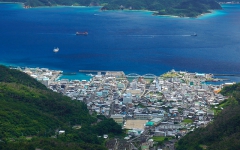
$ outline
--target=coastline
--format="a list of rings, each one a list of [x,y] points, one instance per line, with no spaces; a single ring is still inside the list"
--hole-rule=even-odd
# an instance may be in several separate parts
[[[78,8],[82,8],[97,7],[101,7],[99,6],[88,6],[74,5],[59,5],[45,6],[39,6],[33,7],[26,5],[23,4],[23,8],[27,9],[31,9],[44,8],[53,8],[53,7],[58,8],[65,7]]]
[[[137,14],[138,17],[140,13],[141,18],[143,13],[143,15],[147,16],[145,17],[147,18],[144,17],[144,20],[149,19],[146,17],[149,17],[150,19],[157,18],[156,20],[159,21],[163,20],[159,17],[160,18],[156,17],[153,17],[149,16],[150,13],[146,13],[147,15],[144,13],[135,12],[132,14]],[[10,62],[14,62],[12,63],[16,62],[17,64],[20,63],[22,63],[19,65],[24,64],[21,66],[28,66],[28,64],[30,65],[34,65],[34,63],[30,62],[30,61],[25,63],[25,60],[24,59],[19,61],[17,58],[16,61],[8,61]],[[196,38],[194,38],[197,40],[204,36],[206,36],[202,34],[201,31],[196,30],[198,29],[191,29],[191,32],[198,32],[196,33],[200,36]],[[131,15],[129,14],[131,14],[129,10],[128,14],[126,14],[123,16],[121,15],[121,17],[130,16],[131,18]],[[19,9],[19,7],[15,8],[14,5],[15,4],[11,5],[10,4],[11,9]],[[8,53],[7,51],[3,49],[6,54],[6,59],[8,55],[11,54],[10,51]],[[78,8],[83,11],[79,12],[81,13],[85,11],[89,11],[87,9],[82,9]],[[114,15],[122,14],[121,12],[119,13],[117,12],[112,14]],[[197,21],[193,21],[197,19],[193,19],[189,21],[196,23],[194,22],[199,22]],[[184,40],[187,40],[185,39],[189,40],[190,39],[191,41],[192,39],[195,40],[192,37],[191,39],[189,38],[187,39],[186,37]],[[75,8],[71,9],[72,10],[74,10],[73,13],[79,9],[74,9]],[[45,66],[51,67],[50,63],[49,66],[46,62],[45,64],[46,64]],[[11,55],[15,54],[14,55],[18,54],[17,50],[16,52],[14,51],[15,52]],[[213,16],[215,17],[214,19],[218,18],[217,17],[217,15]],[[189,19],[182,19],[183,20],[188,20],[186,21],[187,23]],[[57,9],[58,11],[56,12],[63,10],[61,9]],[[47,10],[51,10],[49,9],[43,9],[44,11]],[[92,10],[90,10],[91,13],[89,14],[92,15]],[[204,21],[210,20],[210,21],[213,19],[208,19]],[[67,8],[66,10],[70,10],[70,9],[71,8]],[[176,20],[174,19],[172,19],[171,18],[168,20]],[[98,9],[96,8],[94,8],[94,11]],[[186,29],[187,32],[190,29]],[[55,44],[54,42],[54,44],[59,46],[59,44]],[[111,14],[112,13],[105,13],[107,14]],[[164,37],[158,37],[161,38],[166,38]],[[175,67],[174,63],[172,66]],[[53,56],[59,56],[57,55],[53,54],[55,55]],[[38,64],[41,66],[42,66],[42,64]],[[64,69],[69,69],[65,67]],[[180,19],[176,19],[177,20],[181,20]],[[60,35],[56,35],[56,37],[58,36]],[[135,31],[138,32],[138,30]],[[160,34],[162,33],[160,32],[159,32]],[[74,35],[73,39],[75,37]],[[131,38],[134,39],[134,38],[135,37]],[[143,39],[142,36],[141,39]],[[25,55],[24,52],[23,55]],[[62,64],[60,63],[59,63],[60,65]],[[94,19],[96,18],[95,16]],[[147,31],[149,30],[144,30]],[[143,36],[145,35],[144,33]],[[43,50],[45,51],[44,48]],[[89,9],[91,9],[90,7]],[[37,9],[36,11],[38,11]],[[57,31],[56,33],[58,33]],[[179,37],[178,39],[180,39]],[[61,54],[60,52],[59,54]],[[29,57],[31,57],[30,55]],[[36,66],[38,66],[37,64]],[[34,11],[35,13],[35,10]],[[46,50],[47,52],[47,49]],[[196,69],[197,71],[197,68]]]
[[[65,79],[74,80],[74,79],[85,80],[89,81],[90,80],[90,76],[89,76],[85,73],[81,73],[77,72],[76,74],[72,75],[68,75],[60,74],[57,78],[57,80]],[[41,67],[33,66],[24,65],[24,66],[12,64],[1,62],[0,61],[0,65],[7,66],[5,67],[22,68],[47,68],[51,70],[57,70],[65,72],[66,71],[59,69],[61,68],[49,68],[45,66]]]
[[[1,3],[7,3],[12,4],[10,3],[17,4],[25,4],[21,2],[0,2]]]
[[[219,2],[220,5],[225,4],[240,4],[240,2],[230,1],[232,2]]]
[[[174,15],[169,15],[171,14],[167,15],[162,15],[154,14],[156,13],[159,11],[144,10],[138,10],[126,9],[120,10],[120,9],[118,10],[101,10],[104,11],[127,11],[131,12],[131,11],[135,12],[139,11],[140,12],[149,12],[153,13],[152,15],[155,16],[164,16],[168,17],[181,18],[198,18],[206,15],[215,13],[215,11],[220,11],[224,9],[219,9],[211,10],[213,9],[208,10],[209,12],[204,13],[197,15],[199,16],[193,17],[182,17]],[[223,2],[219,3],[222,8],[223,8],[224,5],[231,5],[240,4],[240,2]],[[103,6],[98,6],[101,7]],[[88,7],[87,5],[86,7]],[[92,7],[91,5],[90,7]]]
[[[25,69],[23,68],[30,69],[38,69],[36,68],[43,69],[47,69],[49,70],[63,72],[57,76],[55,80],[57,81],[64,79],[68,79],[69,81],[74,80],[83,80],[90,81],[92,77],[92,76],[88,75],[90,74],[78,72],[75,74],[64,74],[65,71],[64,71],[60,69],[54,68],[54,69],[46,67],[42,67],[30,66],[32,67],[26,66],[22,67],[24,66],[11,65],[6,63],[2,63],[1,61],[0,65],[7,66],[5,67],[12,68],[18,68]],[[217,76],[217,78],[213,77],[212,80],[210,80],[206,81],[206,84],[218,85],[231,82],[236,82],[236,83],[240,82],[240,77],[238,76],[233,76],[229,75],[231,76]],[[157,76],[161,76],[164,74],[159,74],[161,75],[157,75]],[[211,73],[203,73],[206,74],[213,74]],[[167,72],[163,73],[166,74]],[[197,73],[196,71],[195,73]],[[217,74],[216,72],[215,74]]]
[[[0,2],[0,4],[19,4],[23,9],[24,7],[25,6],[23,2]]]
[[[196,18],[202,17],[209,14],[213,14],[214,12],[215,11],[217,10],[209,10],[211,12],[204,13],[197,16]]]
[[[117,10],[102,10],[103,5],[102,7],[101,5],[98,6],[90,6],[74,5],[60,5],[44,6],[38,6],[34,7],[27,5],[23,4],[25,3],[19,2],[0,2],[0,3],[19,4],[23,7],[22,8],[28,9],[37,8],[49,8],[56,7],[60,8],[63,7],[67,7],[84,8],[95,7],[99,7],[102,12],[107,11],[123,11],[136,12],[140,11],[138,12],[147,12],[152,13],[153,16],[161,16],[165,17],[182,18],[188,18],[186,19],[193,18],[198,18],[204,16],[204,15],[213,13],[214,10],[208,10],[211,12],[205,12],[207,13],[200,14],[195,17],[185,17],[185,16],[183,17],[175,15],[168,14],[164,15],[160,15],[156,13],[158,13],[158,11],[146,10],[139,10],[127,9],[119,10],[121,9]],[[229,3],[225,2],[227,3],[219,3],[220,5],[225,4],[223,5],[230,4],[240,4],[240,3]]]

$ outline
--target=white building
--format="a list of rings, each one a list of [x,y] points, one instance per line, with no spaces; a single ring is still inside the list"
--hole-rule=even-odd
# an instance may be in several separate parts
[[[130,93],[126,93],[128,94],[123,94],[123,104],[130,103],[132,103],[132,94]]]

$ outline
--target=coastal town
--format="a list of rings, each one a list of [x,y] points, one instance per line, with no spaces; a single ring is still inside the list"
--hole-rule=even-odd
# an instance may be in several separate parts
[[[160,76],[149,74],[144,75],[132,74],[127,75],[121,71],[88,71],[90,77],[91,75],[91,80],[80,80],[58,79],[64,72],[55,70],[50,70],[46,68],[20,68],[15,68],[21,70],[42,83],[52,90],[67,96],[76,101],[80,101],[86,103],[90,113],[96,113],[111,118],[120,125],[127,131],[127,136],[122,139],[108,139],[105,146],[110,150],[124,150],[140,149],[145,150],[154,149],[175,149],[174,146],[175,141],[188,133],[198,128],[204,127],[212,121],[213,121],[215,112],[222,109],[218,104],[227,99],[219,93],[224,86],[231,85],[235,83],[228,83],[216,85],[208,84],[208,81],[218,81],[212,74],[198,73],[191,73],[184,71],[178,71],[172,70]],[[107,139],[109,135],[102,135]]]

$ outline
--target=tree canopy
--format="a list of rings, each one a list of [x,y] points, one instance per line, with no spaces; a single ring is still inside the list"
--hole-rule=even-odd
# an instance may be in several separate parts
[[[68,5],[94,6],[102,6],[101,10],[118,10],[125,9],[140,10],[144,10],[157,11],[153,14],[158,15],[173,15],[183,17],[195,17],[201,14],[210,12],[209,10],[221,9],[221,6],[214,0],[0,0],[0,1],[9,2],[21,2],[25,3],[25,5],[33,7],[42,6]]]
[[[205,147],[209,150],[227,150],[240,149],[240,104],[239,106],[240,100],[240,83],[234,85],[225,87],[223,89],[221,92],[223,95],[227,95],[229,98],[225,101],[222,102],[224,103],[228,103],[221,113],[218,114],[213,122],[209,124],[206,128],[201,128],[197,129],[192,132],[188,133],[186,136],[179,140],[177,148],[177,150],[192,150],[203,149],[203,147]]]

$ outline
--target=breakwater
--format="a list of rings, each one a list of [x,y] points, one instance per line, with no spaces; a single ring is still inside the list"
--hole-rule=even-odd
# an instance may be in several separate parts
[[[240,76],[240,74],[212,74],[215,76]]]

